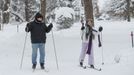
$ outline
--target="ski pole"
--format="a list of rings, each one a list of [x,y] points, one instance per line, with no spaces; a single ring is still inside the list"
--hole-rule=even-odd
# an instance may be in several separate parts
[[[104,56],[103,51],[103,41],[102,37],[102,33],[101,31],[101,36],[102,48],[102,65],[104,65],[104,57],[103,54]]]
[[[21,59],[20,68],[21,69],[22,69],[23,61],[25,50],[26,45],[27,37],[28,32],[26,32],[25,40],[23,50]]]
[[[52,36],[54,49],[55,56],[57,68],[59,71],[58,61],[56,48],[55,43],[53,31],[52,29],[51,33],[52,31]]]
[[[104,56],[103,51],[103,44],[102,33],[103,27],[101,25],[98,30],[101,34],[101,41],[100,41],[99,37],[100,39],[100,34],[98,35],[98,39],[99,43],[102,43],[101,44],[102,54],[101,52],[102,56],[102,65],[104,65],[104,58],[103,54]]]
[[[133,31],[131,31],[131,37],[132,45],[132,49],[134,47],[133,38]]]
[[[55,41],[53,31],[54,30],[51,30],[53,42],[54,50],[55,57],[57,68],[58,71],[59,69],[58,61],[56,48]],[[49,22],[50,24],[52,22],[50,17]]]

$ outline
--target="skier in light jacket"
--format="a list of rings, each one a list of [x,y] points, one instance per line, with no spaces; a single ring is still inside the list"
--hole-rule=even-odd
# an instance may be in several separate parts
[[[98,34],[99,47],[101,47],[101,45],[99,33],[98,31],[94,29],[92,23],[93,25],[93,21],[94,20],[91,19],[87,20],[85,26],[82,26],[81,30],[82,34],[81,35],[82,43],[82,47],[79,59],[80,64],[81,68],[83,65],[84,59],[87,53],[88,55],[88,65],[90,65],[90,67],[94,68],[94,52],[93,54],[94,49],[93,51],[94,48],[93,48],[95,36],[97,36]],[[99,30],[100,32],[100,29]]]

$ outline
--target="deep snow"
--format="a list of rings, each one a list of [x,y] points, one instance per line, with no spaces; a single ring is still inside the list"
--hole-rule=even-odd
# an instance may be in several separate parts
[[[90,75],[133,75],[134,73],[134,48],[131,47],[131,41],[130,32],[134,30],[134,22],[116,21],[95,21],[96,28],[97,27],[101,25],[102,25],[104,29],[103,32],[103,41],[104,61],[104,65],[101,65],[102,61],[102,57],[101,52],[102,54],[102,48],[98,48],[97,46],[97,42],[96,41],[95,53],[94,51],[95,59],[95,66],[103,68],[101,69],[103,70],[99,72],[91,69],[83,69],[79,67],[79,63],[78,61],[81,48],[80,30],[81,24],[76,22],[72,28],[59,31],[54,31],[54,35],[56,47],[57,54],[58,58],[59,70],[57,70],[55,60],[55,58],[53,46],[52,36],[51,31],[48,35],[47,33],[46,53],[46,66],[49,70],[49,72],[47,73],[41,70],[40,71],[40,66],[38,65],[37,69],[33,74],[31,67],[32,66],[31,61],[31,51],[30,34],[28,34],[28,38],[27,39],[25,53],[23,61],[22,69],[20,69],[20,63],[23,49],[24,45],[24,42],[26,34],[24,30],[26,23],[22,23],[19,28],[19,32],[17,32],[16,28],[18,27],[15,25],[5,25],[4,30],[0,32],[0,75],[44,75],[42,74],[51,75]],[[120,57],[120,61],[119,63],[115,63],[114,58],[116,57]],[[87,64],[87,62],[85,57],[85,64]]]

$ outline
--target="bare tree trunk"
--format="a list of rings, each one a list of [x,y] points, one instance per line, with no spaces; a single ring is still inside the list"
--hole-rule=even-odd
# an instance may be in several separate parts
[[[127,21],[130,22],[130,0],[126,0],[127,2]]]
[[[36,13],[35,9],[38,7],[34,4],[36,4],[36,1],[34,0],[25,0],[25,17],[27,22],[28,20],[28,22],[32,19],[34,15],[32,15]]]
[[[84,6],[84,2],[85,1],[81,0],[81,5]]]
[[[41,13],[43,16],[45,22],[46,9],[46,0],[40,0],[41,4]]]
[[[30,22],[29,21],[29,17],[28,8],[28,0],[25,0],[25,17],[26,21]]]
[[[2,21],[3,17],[2,19],[3,13],[2,15],[4,4],[3,0],[0,0],[0,30],[2,30],[2,23],[3,23]]]
[[[2,11],[0,9],[0,31],[1,29],[2,20],[1,16],[2,14],[1,13]]]
[[[9,12],[10,2],[10,0],[5,0],[5,2],[3,10],[4,11],[3,16],[3,23],[9,23],[9,14],[10,16]]]
[[[92,24],[94,27],[94,22],[93,11],[92,0],[84,0],[84,6],[85,16],[86,20],[91,19],[93,20],[93,24]]]
[[[134,1],[132,1],[132,17],[134,17]]]
[[[1,27],[2,23],[2,10],[0,10],[0,31],[1,29],[2,25]]]

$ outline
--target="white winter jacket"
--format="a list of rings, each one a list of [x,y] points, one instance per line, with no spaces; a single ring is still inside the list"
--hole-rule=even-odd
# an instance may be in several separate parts
[[[86,38],[86,28],[82,30],[81,31],[81,38],[83,43],[88,43],[89,41],[89,36],[91,35],[90,33],[87,39]],[[95,36],[99,34],[99,32],[93,28],[92,32],[94,36]]]

